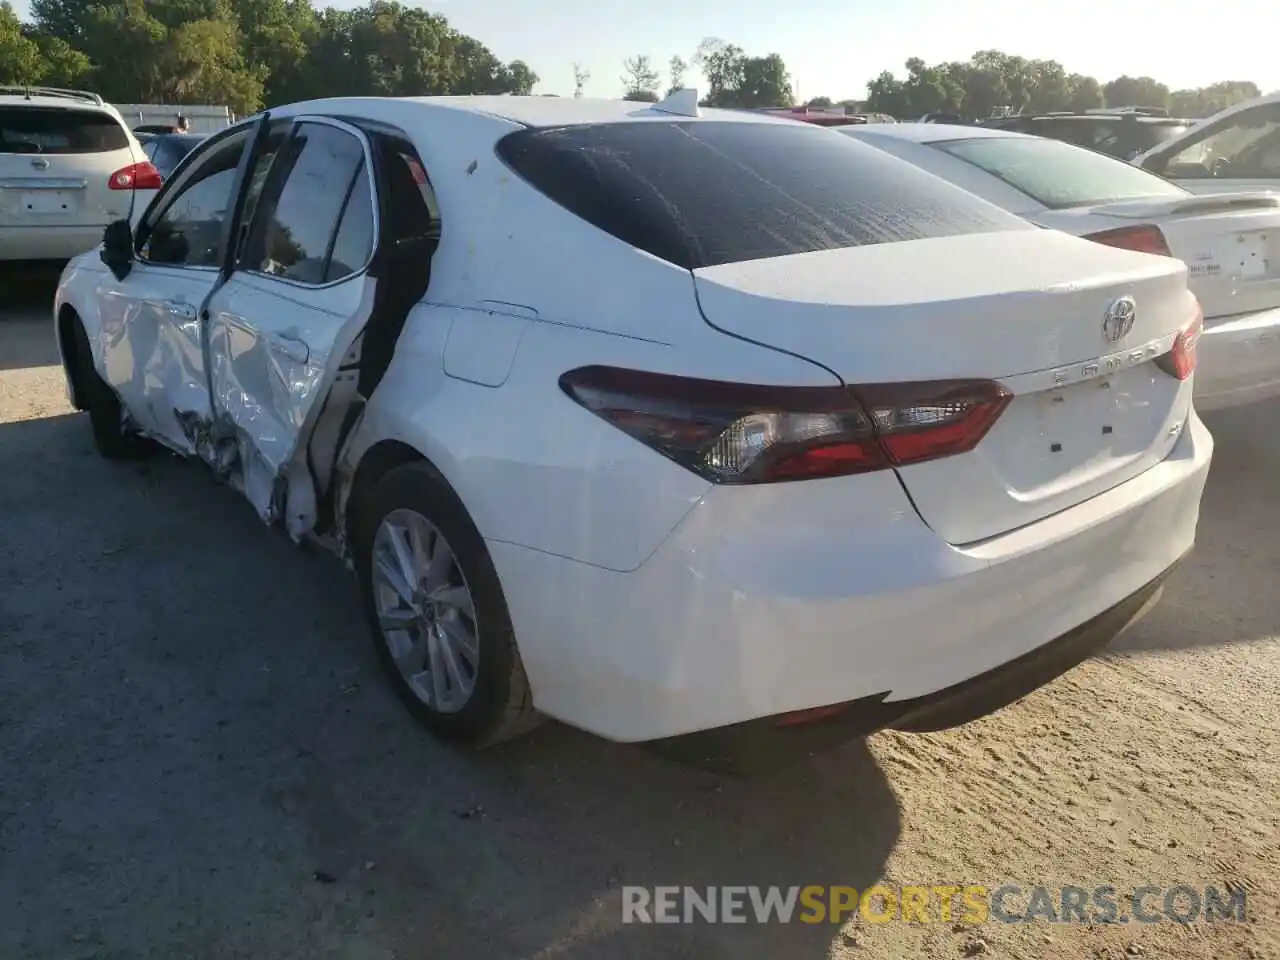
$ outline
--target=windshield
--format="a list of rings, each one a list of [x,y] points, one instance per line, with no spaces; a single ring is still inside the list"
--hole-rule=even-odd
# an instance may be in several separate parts
[[[1247,110],[1233,116],[1209,133],[1170,157],[1164,172],[1168,175],[1183,178],[1207,177],[1228,178],[1270,178],[1280,173],[1280,103]]]
[[[1153,174],[1119,160],[1057,140],[1008,136],[933,142],[929,145],[979,168],[1029,196],[1049,209],[1060,209],[1142,198],[1187,196],[1185,190]]]
[[[516,132],[499,141],[498,155],[524,179],[562,207],[625,243],[686,269],[863,245],[1000,230],[1025,229],[1027,223],[976,197],[872,147],[810,124],[793,122],[659,121],[597,124]]]

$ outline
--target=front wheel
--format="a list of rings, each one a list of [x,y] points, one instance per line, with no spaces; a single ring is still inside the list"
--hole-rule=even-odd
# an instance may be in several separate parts
[[[380,659],[402,701],[419,720],[440,738],[481,748],[524,734],[538,723],[502,589],[487,548],[457,496],[439,474],[424,462],[395,468],[376,487],[367,505],[355,505],[360,511],[353,544],[364,609]]]

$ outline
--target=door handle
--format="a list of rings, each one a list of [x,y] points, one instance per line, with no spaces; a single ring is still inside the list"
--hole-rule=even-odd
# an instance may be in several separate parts
[[[273,334],[268,337],[268,346],[273,352],[283,356],[294,363],[305,364],[309,359],[309,346],[300,339],[284,334]]]
[[[166,304],[167,313],[172,317],[181,320],[195,320],[197,312],[196,308],[190,304],[180,301],[168,301]]]

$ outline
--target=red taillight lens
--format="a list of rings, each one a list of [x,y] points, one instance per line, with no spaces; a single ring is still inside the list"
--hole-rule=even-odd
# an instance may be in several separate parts
[[[1173,255],[1162,232],[1158,226],[1147,224],[1125,227],[1085,235],[1084,238],[1102,244],[1125,249],[1169,257]]]
[[[415,159],[405,156],[404,158],[416,185],[420,186],[426,186],[428,182],[424,169],[419,162]]]
[[[145,161],[127,166],[111,174],[108,184],[109,188],[114,190],[158,189],[162,186],[163,180],[161,175],[151,162]]]
[[[1185,380],[1191,377],[1195,371],[1197,363],[1197,344],[1202,333],[1204,320],[1202,309],[1197,301],[1196,311],[1190,324],[1178,333],[1170,352],[1156,359],[1157,365],[1166,372],[1180,380]]]
[[[728,383],[604,367],[587,367],[565,374],[559,382],[566,393],[593,413],[695,473],[721,484],[765,483],[847,475],[907,465],[965,452],[979,444],[1012,397],[998,384],[985,381],[940,381],[910,384],[883,384],[855,387],[782,387]]]

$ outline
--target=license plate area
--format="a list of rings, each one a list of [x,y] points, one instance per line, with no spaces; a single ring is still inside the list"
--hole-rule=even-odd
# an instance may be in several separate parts
[[[78,208],[78,197],[74,192],[67,190],[34,190],[19,192],[18,197],[18,214],[45,216],[52,215],[64,215],[74,213]]]
[[[1016,495],[1036,500],[1095,482],[1107,474],[1125,470],[1129,464],[1152,455],[1177,438],[1166,435],[1178,382],[1149,362],[1111,374],[1017,398],[990,439],[999,440],[1001,449],[991,451],[999,460],[1007,488]]]
[[[1215,240],[1212,245],[1212,260],[1221,265],[1222,274],[1235,279],[1244,280],[1270,279],[1275,277],[1276,253],[1272,246],[1280,239],[1280,231],[1252,231],[1229,235]]]

